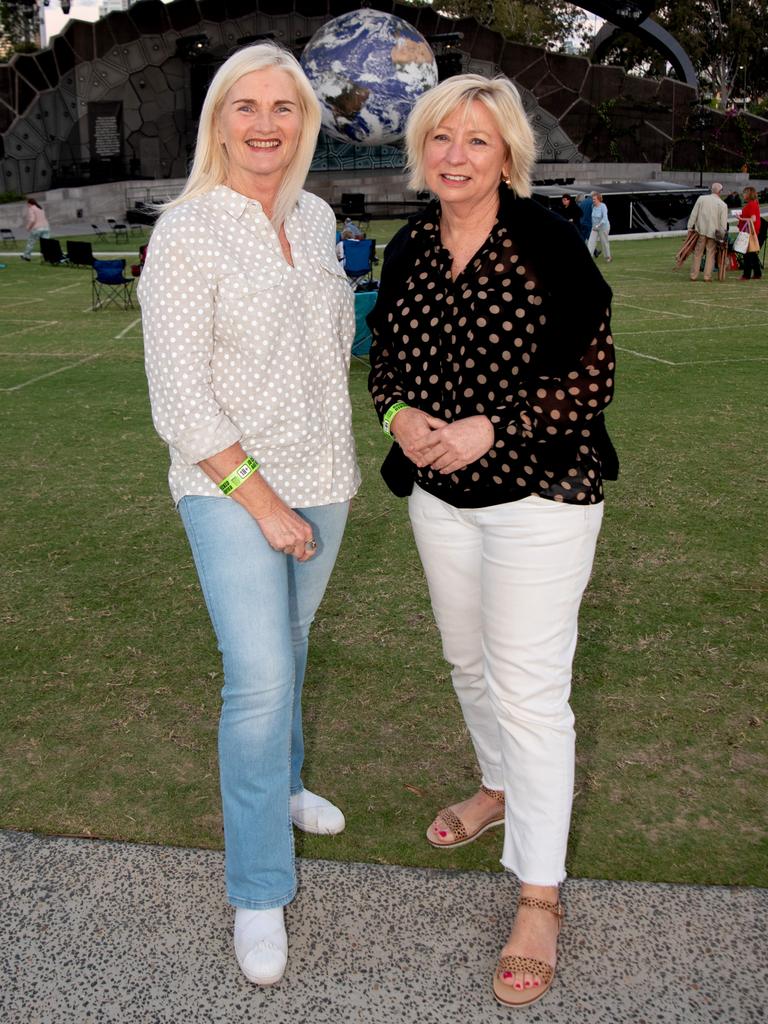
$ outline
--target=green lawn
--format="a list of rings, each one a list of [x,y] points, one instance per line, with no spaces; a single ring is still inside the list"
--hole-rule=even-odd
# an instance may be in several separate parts
[[[579,739],[577,790],[568,868],[576,876],[766,885],[766,535],[765,406],[768,327],[768,282],[691,283],[671,267],[678,240],[615,243],[615,261],[604,269],[615,290],[614,327],[619,353],[618,394],[608,421],[623,462],[621,479],[607,488],[607,512],[593,580],[584,604],[573,696]],[[167,453],[150,426],[137,311],[91,310],[88,271],[26,264],[0,253],[0,389],[3,549],[1,597],[2,654],[0,827],[207,847],[222,845],[215,751],[220,665],[186,543],[166,487]],[[476,782],[473,759],[440,650],[403,503],[387,493],[377,471],[387,446],[369,406],[365,365],[354,360],[350,379],[363,481],[334,578],[317,620],[306,688],[307,785],[337,799],[349,825],[342,837],[297,839],[303,856],[428,866],[498,869],[499,832],[452,853],[433,852],[422,836],[437,807],[470,794]],[[369,234],[384,243],[398,225],[374,223]]]

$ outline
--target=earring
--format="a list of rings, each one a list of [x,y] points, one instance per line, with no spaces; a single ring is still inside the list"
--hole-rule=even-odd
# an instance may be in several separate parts
[[[513,185],[512,184],[511,177],[508,171],[505,176],[502,172],[502,181],[508,188],[512,189]]]

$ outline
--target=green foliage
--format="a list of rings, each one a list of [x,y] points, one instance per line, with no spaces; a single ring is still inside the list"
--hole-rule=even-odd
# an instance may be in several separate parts
[[[21,201],[25,199],[25,195],[14,191],[7,191],[5,192],[0,192],[0,205]]]
[[[22,0],[0,0],[0,42],[3,51],[12,50],[18,52],[34,52],[37,48],[36,44],[39,20],[37,7],[35,3]]]
[[[575,39],[582,38],[584,15],[582,10],[572,4],[558,0],[544,4],[528,2],[521,0],[441,0],[440,10],[463,17],[470,17],[500,33],[504,38],[517,42],[558,50],[572,44]]]
[[[743,100],[745,96],[762,97],[768,90],[768,5],[761,0],[665,0],[653,13],[652,18],[668,29],[688,54],[698,73],[703,91],[708,91],[716,98],[721,109],[727,109],[735,97]],[[649,74],[663,76],[666,72],[666,62],[656,51],[625,33],[607,59],[630,69],[640,69]]]

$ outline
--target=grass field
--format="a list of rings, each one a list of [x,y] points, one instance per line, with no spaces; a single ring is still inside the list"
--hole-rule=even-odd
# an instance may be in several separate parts
[[[577,787],[568,869],[576,876],[766,885],[766,674],[766,370],[768,366],[768,282],[693,283],[671,269],[677,240],[616,242],[613,263],[603,268],[615,291],[614,325],[619,354],[618,394],[607,418],[623,463],[621,479],[608,487],[606,517],[593,579],[584,604],[573,696],[579,735]],[[88,271],[26,264],[0,255],[0,415],[2,419],[2,651],[0,827],[206,847],[222,845],[215,751],[220,665],[186,544],[166,487],[167,452],[150,427],[138,310],[92,312]],[[436,809],[473,791],[474,764],[440,649],[402,503],[386,492],[377,472],[387,444],[370,409],[364,364],[354,360],[350,379],[363,481],[335,575],[317,620],[306,688],[307,785],[335,798],[347,813],[348,829],[338,838],[297,837],[303,856],[431,866],[499,869],[500,836],[493,832],[464,849],[442,854],[428,848],[422,835]],[[373,225],[371,234],[383,243],[394,226]]]

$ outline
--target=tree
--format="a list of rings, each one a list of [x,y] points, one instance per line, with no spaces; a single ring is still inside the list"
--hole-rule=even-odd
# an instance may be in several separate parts
[[[764,0],[674,0],[660,5],[651,17],[666,28],[687,52],[698,73],[703,91],[709,91],[723,110],[732,106],[733,98],[762,97],[768,92],[768,6]],[[666,74],[664,60],[629,35],[623,35],[608,58],[630,70],[636,69],[653,74]]]
[[[556,50],[567,49],[577,40],[585,42],[585,16],[583,10],[563,0],[552,0],[548,3],[535,3],[524,0],[439,0],[439,9],[449,14],[472,18],[494,30],[509,40]]]
[[[9,56],[15,51],[36,49],[39,44],[39,17],[37,3],[33,0],[0,0],[0,48]]]

